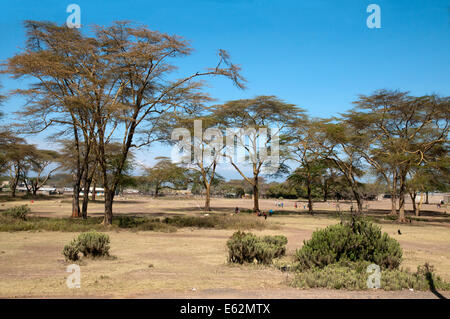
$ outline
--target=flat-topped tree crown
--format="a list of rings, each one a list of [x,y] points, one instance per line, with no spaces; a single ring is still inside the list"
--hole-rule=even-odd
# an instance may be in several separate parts
[[[223,50],[218,50],[218,61],[216,65],[176,79],[173,74],[177,67],[174,62],[190,54],[192,50],[189,43],[181,37],[150,30],[145,26],[127,22],[116,22],[109,26],[94,26],[87,33],[46,22],[26,21],[27,37],[27,49],[11,58],[5,63],[5,72],[16,78],[26,76],[34,78],[36,82],[27,89],[16,90],[16,94],[22,94],[33,98],[22,114],[27,117],[34,131],[40,131],[52,126],[64,131],[70,130],[77,145],[85,143],[86,148],[96,153],[105,191],[105,214],[104,223],[109,225],[112,221],[112,204],[130,149],[149,145],[158,138],[158,133],[164,113],[176,110],[185,111],[200,103],[208,100],[208,95],[202,92],[203,83],[198,78],[206,76],[223,76],[229,79],[239,88],[244,88],[245,79],[240,75],[240,67],[231,63],[228,53]],[[111,141],[121,141],[120,153],[113,171],[109,171],[106,148]],[[81,177],[87,168],[88,158],[80,155],[77,160],[77,174],[74,183],[79,185]]]

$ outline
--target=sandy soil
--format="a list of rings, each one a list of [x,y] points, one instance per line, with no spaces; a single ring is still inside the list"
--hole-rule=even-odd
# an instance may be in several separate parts
[[[181,229],[174,233],[115,231],[108,232],[111,238],[111,253],[117,258],[104,260],[86,260],[81,263],[81,289],[69,289],[66,285],[67,273],[61,250],[77,233],[47,232],[26,232],[0,233],[0,297],[65,297],[74,298],[89,297],[126,298],[423,298],[438,298],[431,292],[342,291],[317,289],[301,290],[287,287],[286,282],[293,277],[272,267],[250,266],[231,266],[226,263],[227,254],[225,244],[233,230]],[[382,223],[382,229],[401,242],[404,252],[402,267],[415,270],[418,265],[429,262],[435,266],[437,274],[450,281],[450,236],[449,219],[443,212],[431,210],[425,213],[427,221],[404,225],[393,223]],[[279,228],[254,232],[258,234],[285,234],[288,238],[288,259],[302,244],[303,240],[309,239],[313,231],[338,222],[333,216],[333,204],[321,203],[329,213],[274,216],[266,221]],[[201,208],[202,199],[184,200],[123,198],[114,206],[116,214],[147,214],[155,216],[174,214],[202,214],[197,205]],[[50,200],[38,200],[28,204],[35,215],[60,217],[70,215],[70,203],[63,199]],[[233,211],[233,207],[251,208],[251,200],[213,199],[214,213]],[[101,214],[101,202],[91,205],[89,216]],[[274,200],[262,200],[262,209],[274,209]],[[2,202],[0,206],[1,210],[21,202]],[[293,201],[285,201],[285,210],[294,210]],[[449,292],[441,292],[445,297],[450,297]],[[396,233],[400,227],[402,235]]]

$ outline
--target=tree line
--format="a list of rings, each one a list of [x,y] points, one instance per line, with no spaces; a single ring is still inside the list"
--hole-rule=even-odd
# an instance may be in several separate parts
[[[185,170],[192,172],[188,177],[189,182],[205,190],[205,209],[210,210],[211,187],[223,178],[216,173],[218,166],[224,159],[237,171],[252,190],[254,211],[259,210],[260,182],[263,177],[287,176],[287,183],[292,186],[304,185],[309,208],[313,212],[313,191],[319,184],[327,198],[327,192],[342,187],[348,188],[357,204],[357,212],[362,213],[364,196],[361,179],[370,174],[389,187],[392,203],[392,213],[397,214],[400,222],[405,222],[405,198],[410,194],[414,204],[418,192],[447,189],[449,182],[448,136],[449,128],[450,98],[433,94],[418,97],[397,90],[379,90],[369,95],[360,95],[351,110],[330,118],[320,119],[308,117],[305,110],[274,96],[259,96],[211,106],[213,99],[203,91],[203,78],[224,77],[240,89],[245,89],[245,81],[239,66],[232,63],[227,51],[219,50],[217,65],[176,78],[174,61],[190,55],[192,47],[181,37],[150,30],[146,27],[126,22],[117,22],[108,27],[97,26],[88,33],[47,22],[26,21],[27,39],[26,48],[3,63],[2,72],[16,79],[25,78],[33,82],[26,87],[14,90],[9,94],[27,97],[27,103],[18,114],[22,120],[16,126],[21,133],[5,130],[0,133],[0,168],[14,168],[12,154],[18,151],[17,161],[36,156],[39,165],[20,167],[22,176],[31,170],[45,172],[42,166],[57,159],[53,151],[19,150],[24,143],[21,134],[35,134],[45,131],[51,132],[50,138],[62,146],[60,166],[71,172],[73,189],[72,218],[87,217],[87,202],[80,208],[80,192],[94,184],[101,185],[105,191],[103,224],[112,223],[114,196],[133,168],[133,150],[160,142],[174,145],[181,142],[171,136],[175,128],[183,127],[193,138],[181,141],[190,145],[187,164],[162,160],[154,168],[147,168],[147,174],[157,194],[167,178],[175,188],[181,185]],[[244,149],[246,164],[239,160],[227,149],[232,145]],[[229,127],[246,128],[245,134],[229,136]],[[279,159],[275,171],[267,171],[273,160],[268,151]],[[195,133],[195,121],[201,121],[208,129]],[[261,129],[266,129],[271,133],[263,138]],[[219,139],[228,139],[229,143],[219,143]],[[296,163],[296,170],[289,170]]]

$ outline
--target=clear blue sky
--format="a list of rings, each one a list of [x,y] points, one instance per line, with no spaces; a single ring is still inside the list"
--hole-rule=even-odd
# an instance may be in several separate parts
[[[248,90],[240,91],[225,80],[211,80],[208,92],[220,102],[264,94],[274,95],[304,108],[313,116],[322,117],[334,115],[351,107],[351,102],[360,94],[368,94],[377,89],[386,88],[407,90],[416,95],[431,93],[450,95],[450,0],[369,0],[339,0],[283,1],[253,0],[155,1],[151,0],[107,1],[62,0],[22,1],[9,0],[2,3],[0,14],[0,35],[1,41],[0,60],[4,60],[20,50],[24,45],[23,19],[47,20],[63,24],[67,19],[66,6],[74,2],[81,7],[81,20],[83,27],[93,24],[106,25],[117,20],[130,20],[145,24],[152,29],[182,36],[191,41],[195,51],[190,57],[180,61],[181,72],[193,72],[199,68],[212,66],[216,61],[215,52],[220,48],[229,51],[234,63],[240,64],[248,81]],[[381,6],[381,29],[369,29],[366,25],[367,14],[366,9],[371,2]],[[21,100],[11,99],[3,107],[4,111],[13,111],[21,107]],[[0,80],[6,90],[22,85],[3,76]],[[146,157],[153,157],[147,150],[138,155],[144,161],[151,163]],[[42,137],[36,136],[31,139],[45,147]],[[223,172],[228,177],[238,177],[233,171]]]

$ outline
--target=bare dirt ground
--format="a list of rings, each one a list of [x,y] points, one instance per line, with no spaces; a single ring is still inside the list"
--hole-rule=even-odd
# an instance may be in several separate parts
[[[116,259],[84,260],[81,264],[81,289],[70,289],[66,287],[67,266],[61,253],[62,247],[78,234],[61,232],[0,232],[0,297],[51,298],[57,297],[72,298],[104,297],[109,298],[417,298],[437,298],[433,293],[410,291],[391,292],[381,291],[354,291],[315,289],[302,290],[288,287],[286,283],[294,275],[281,272],[273,267],[251,266],[233,266],[226,263],[227,253],[225,243],[234,230],[198,229],[185,229],[172,233],[152,232],[110,231],[111,243],[111,253]],[[402,267],[414,270],[421,264],[428,262],[434,265],[437,273],[446,280],[450,281],[450,217],[443,207],[439,209],[434,205],[424,206],[423,221],[401,225],[387,221],[380,224],[383,230],[400,242],[404,252]],[[267,223],[275,225],[277,229],[253,231],[258,234],[284,234],[288,239],[287,259],[309,238],[314,230],[340,221],[335,215],[336,208],[334,203],[317,203],[316,208],[322,212],[309,217],[301,202],[297,209],[300,215],[276,215],[267,219]],[[164,216],[174,214],[204,214],[200,209],[203,203],[202,199],[157,199],[133,197],[119,198],[114,208],[116,214]],[[0,210],[19,204],[28,204],[36,216],[62,217],[70,215],[70,201],[66,198],[57,198],[29,201],[0,202]],[[213,213],[233,212],[233,207],[252,208],[251,199],[213,199]],[[261,200],[261,209],[295,211],[294,201],[284,201],[284,208],[275,207],[275,200]],[[389,209],[390,202],[369,202],[369,213],[375,215],[386,214],[380,209]],[[91,203],[89,216],[102,215],[102,203]],[[340,203],[341,209],[348,209],[350,203]],[[440,292],[446,297],[450,297],[450,292]],[[402,235],[398,235],[397,229],[401,229]]]

